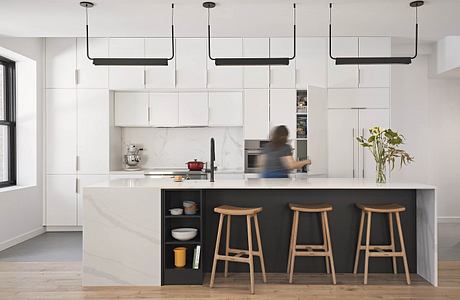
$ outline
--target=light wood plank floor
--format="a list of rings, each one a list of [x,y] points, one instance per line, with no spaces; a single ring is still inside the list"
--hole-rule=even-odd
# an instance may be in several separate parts
[[[230,278],[224,279],[220,273],[216,279],[215,288],[211,289],[207,286],[209,275],[204,286],[129,287],[87,288],[81,288],[81,262],[51,263],[0,262],[0,299],[57,299],[61,300],[72,299],[221,299],[335,299],[345,300],[358,299],[424,299],[428,300],[444,299],[448,300],[460,299],[460,261],[440,262],[440,286],[436,289],[417,276],[412,274],[413,285],[407,286],[402,275],[382,274],[369,274],[369,286],[362,286],[362,275],[355,276],[351,274],[337,274],[337,286],[331,285],[329,276],[320,274],[309,275],[301,274],[295,274],[293,285],[288,284],[288,276],[284,274],[268,274],[268,283],[263,285],[260,274],[256,274],[256,294],[251,296],[248,289],[249,281],[247,274],[230,274]]]

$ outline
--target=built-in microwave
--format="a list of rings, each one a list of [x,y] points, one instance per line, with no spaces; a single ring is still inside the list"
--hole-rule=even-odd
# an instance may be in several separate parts
[[[259,156],[262,154],[264,145],[270,141],[267,140],[245,140],[244,144],[245,154],[245,173],[256,173],[260,172],[258,163],[259,159]]]

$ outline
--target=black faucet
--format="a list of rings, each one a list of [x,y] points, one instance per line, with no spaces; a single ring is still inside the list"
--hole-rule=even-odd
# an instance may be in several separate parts
[[[215,160],[215,143],[214,138],[211,138],[210,143],[210,171],[210,182],[214,182],[214,174],[217,167],[214,166]]]

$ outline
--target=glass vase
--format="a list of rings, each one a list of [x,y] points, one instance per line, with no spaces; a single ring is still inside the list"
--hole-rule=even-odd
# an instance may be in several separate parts
[[[386,170],[386,166],[384,162],[376,162],[376,182],[379,183],[386,183],[386,174],[385,176]]]

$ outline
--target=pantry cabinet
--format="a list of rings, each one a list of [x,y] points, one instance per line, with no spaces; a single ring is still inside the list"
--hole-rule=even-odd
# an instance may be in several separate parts
[[[268,89],[246,89],[244,92],[244,125],[243,129],[244,135],[244,139],[256,139],[265,140],[269,138],[270,124],[270,97]]]
[[[270,128],[281,125],[284,125],[288,128],[291,140],[296,138],[296,96],[296,89],[275,89],[270,91]]]
[[[289,66],[270,66],[270,88],[295,88],[295,59],[289,61]],[[270,57],[292,57],[294,52],[294,46],[292,38],[270,38]]]

